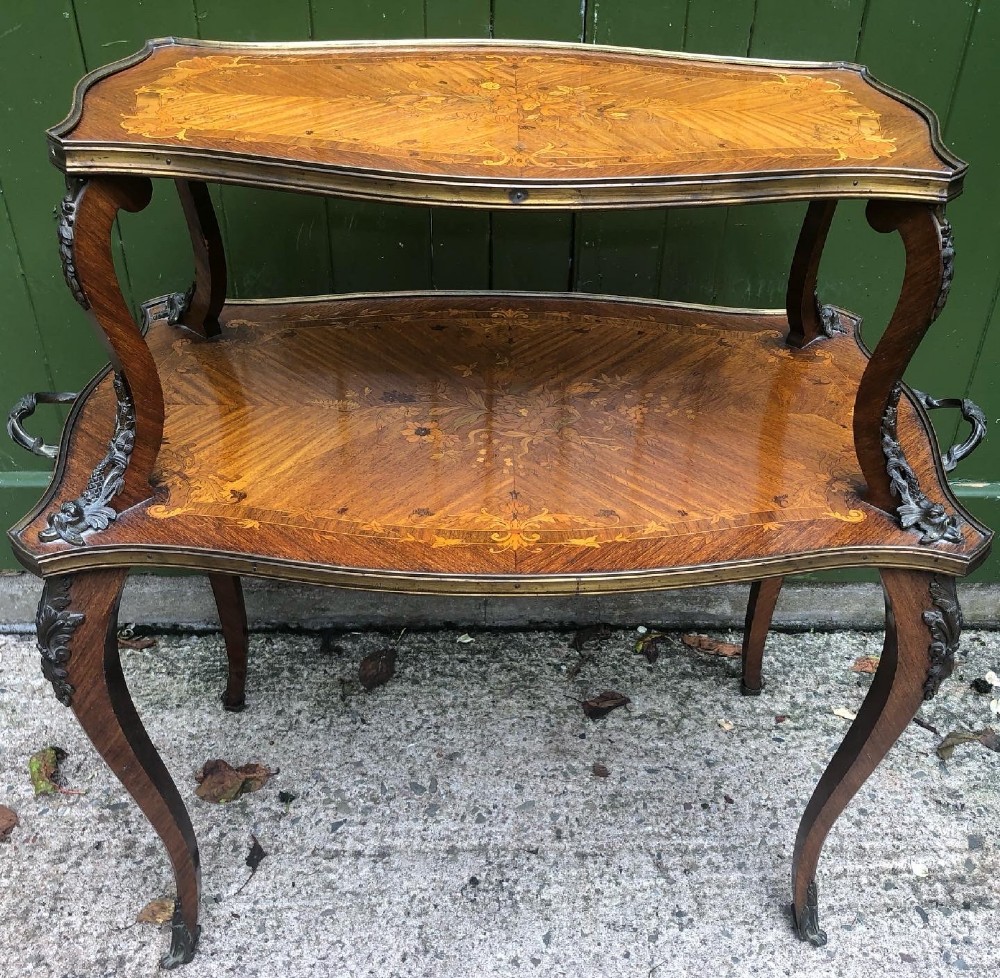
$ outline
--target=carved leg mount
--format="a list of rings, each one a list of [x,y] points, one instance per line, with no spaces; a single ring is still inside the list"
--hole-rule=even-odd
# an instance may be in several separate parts
[[[962,623],[953,578],[923,572],[885,569],[881,573],[886,600],[886,632],[881,659],[867,695],[844,740],[820,780],[808,804],[798,831],[793,860],[793,916],[800,937],[818,946],[826,942],[826,934],[819,928],[816,870],[822,846],[835,821],[910,722],[923,700],[932,698],[941,683],[952,671]]]
[[[199,854],[191,823],[177,788],[142,725],[125,684],[118,651],[117,634],[118,605],[128,569],[111,569],[47,578],[38,610],[37,626],[43,673],[50,680],[60,701],[71,708],[97,750],[139,806],[163,842],[173,869],[177,891],[170,950],[161,960],[162,967],[173,968],[192,959],[200,930],[198,924],[200,885]]]

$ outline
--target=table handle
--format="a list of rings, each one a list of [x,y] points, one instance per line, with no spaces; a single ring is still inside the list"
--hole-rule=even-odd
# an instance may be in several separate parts
[[[985,415],[981,408],[968,398],[935,398],[921,391],[911,388],[914,397],[924,409],[929,411],[941,408],[959,408],[963,417],[971,426],[971,432],[965,441],[950,448],[941,458],[945,473],[953,472],[959,462],[971,454],[985,438],[987,425]]]
[[[40,392],[28,393],[22,396],[9,413],[7,423],[7,431],[11,439],[20,447],[38,456],[54,460],[58,454],[58,446],[46,444],[40,436],[33,437],[23,428],[22,421],[33,414],[38,404],[70,404],[78,397],[76,393],[44,391]]]

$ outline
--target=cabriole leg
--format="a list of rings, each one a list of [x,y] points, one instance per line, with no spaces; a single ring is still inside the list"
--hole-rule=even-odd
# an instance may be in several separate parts
[[[789,326],[787,344],[800,349],[821,336],[829,336],[836,328],[836,313],[820,303],[817,294],[817,280],[820,261],[837,204],[837,200],[816,200],[809,203],[793,258],[786,295],[786,309]]]
[[[809,802],[798,831],[793,861],[793,913],[799,937],[821,947],[826,941],[826,934],[819,928],[815,873],[822,846],[837,818],[913,718],[922,701],[933,697],[942,679],[951,673],[961,626],[954,579],[923,572],[900,570],[881,570],[886,602],[886,629],[882,656],[868,693],[845,738],[822,777]]]
[[[227,284],[227,269],[222,237],[207,186],[199,181],[177,180],[175,184],[185,216],[191,241],[195,267],[195,279],[191,291],[176,312],[176,320],[191,329],[207,337],[218,335],[220,331],[219,316],[225,303]]]
[[[745,695],[759,695],[763,688],[762,671],[762,658],[775,607],[783,582],[783,577],[775,577],[752,582],[746,615],[742,651],[742,671],[741,692]]]
[[[209,579],[216,602],[228,658],[228,677],[227,686],[222,698],[225,710],[237,712],[245,708],[245,688],[247,668],[248,631],[244,597],[240,578],[234,575],[210,574]]]
[[[117,632],[118,605],[128,569],[109,569],[47,578],[36,617],[43,672],[51,682],[60,701],[71,707],[90,740],[146,816],[165,845],[175,876],[176,897],[170,950],[161,960],[162,967],[173,968],[192,959],[199,934],[198,922],[200,887],[199,855],[194,833],[180,794],[139,719],[124,680],[118,651]]]

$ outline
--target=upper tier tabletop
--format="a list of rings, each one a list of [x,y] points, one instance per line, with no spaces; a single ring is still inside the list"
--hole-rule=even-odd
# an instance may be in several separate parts
[[[932,111],[874,80],[863,67],[842,63],[768,62],[547,42],[369,42],[301,44],[236,44],[167,38],[151,41],[136,55],[91,73],[79,84],[70,117],[50,132],[53,159],[69,173],[122,172],[234,182],[383,199],[493,207],[615,206],[874,196],[944,202],[959,193],[966,166],[943,147]]]

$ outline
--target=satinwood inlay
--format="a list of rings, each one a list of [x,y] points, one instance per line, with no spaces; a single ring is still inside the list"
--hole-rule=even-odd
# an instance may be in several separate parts
[[[123,113],[120,125],[127,134],[156,141],[282,145],[330,155],[365,156],[390,168],[435,171],[445,167],[510,176],[547,176],[580,170],[624,174],[691,168],[744,169],[749,159],[769,167],[783,160],[826,162],[887,159],[896,151],[895,139],[884,132],[879,111],[865,105],[838,81],[802,73],[736,69],[720,78],[716,68],[690,64],[673,71],[627,61],[612,61],[584,72],[580,56],[472,55],[430,53],[346,59],[239,55],[196,56],[176,61],[137,91],[133,110]],[[306,83],[291,93],[296,75]]]

